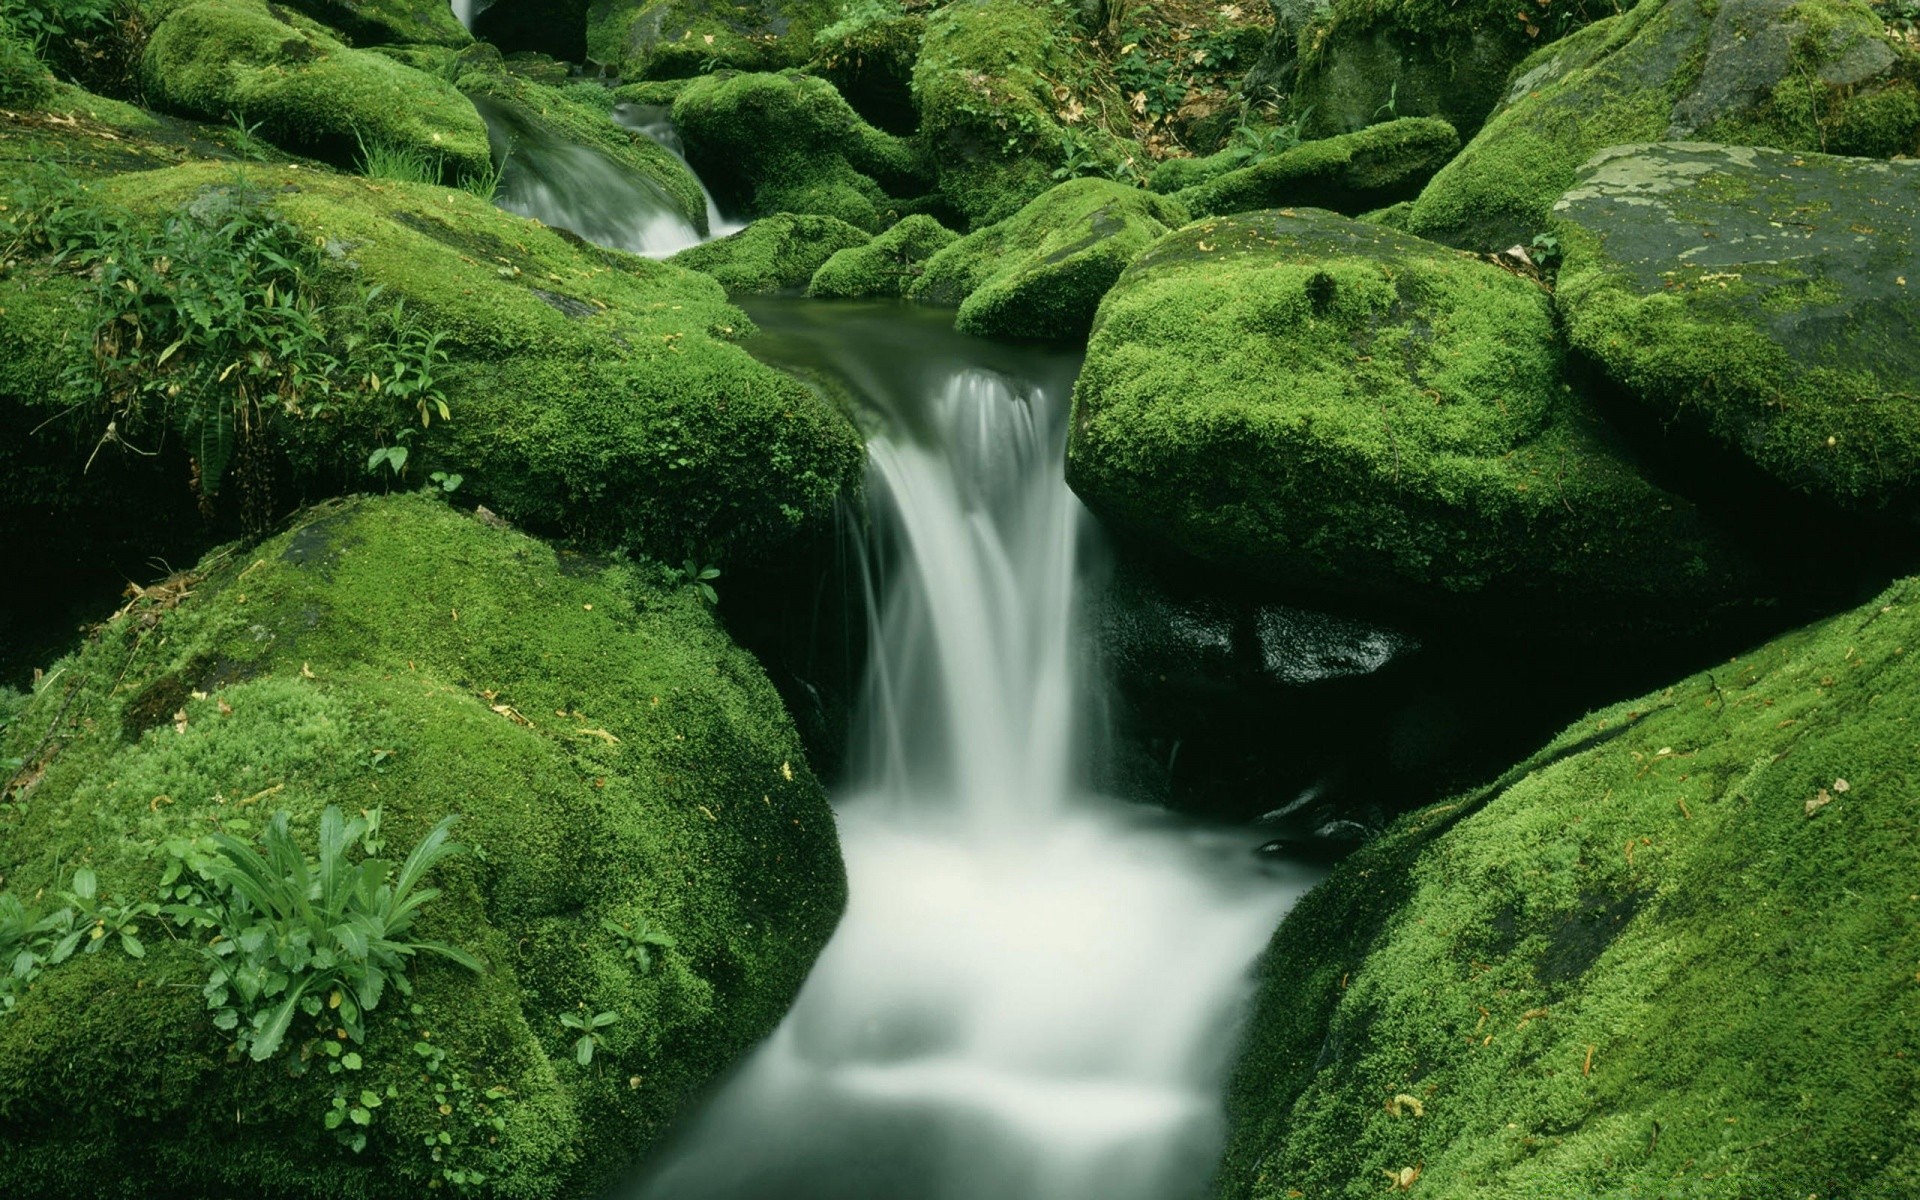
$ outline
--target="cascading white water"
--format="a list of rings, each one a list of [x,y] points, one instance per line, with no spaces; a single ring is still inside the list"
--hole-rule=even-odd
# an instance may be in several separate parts
[[[490,0],[451,0],[453,12],[463,27],[471,32],[475,18],[490,5]]]
[[[710,191],[685,159],[683,143],[665,108],[622,103],[615,106],[612,115],[615,123],[649,138],[673,155],[699,181],[707,216],[709,241],[744,229],[745,222],[731,221],[724,217]]]
[[[852,891],[849,910],[786,1020],[627,1194],[647,1200],[1176,1200],[1202,1192],[1219,1147],[1221,1085],[1248,966],[1283,911],[1313,880],[1306,868],[1257,866],[1247,836],[1206,831],[1076,792],[1075,560],[1087,518],[1061,479],[1065,389],[1028,385],[986,370],[953,371],[897,431],[872,439],[869,480],[875,520],[897,559],[881,569],[870,678],[860,707],[857,781],[835,802]]]

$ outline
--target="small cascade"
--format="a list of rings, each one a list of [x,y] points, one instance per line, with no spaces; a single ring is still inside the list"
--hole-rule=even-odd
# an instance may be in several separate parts
[[[615,106],[612,116],[617,124],[647,137],[672,154],[699,180],[698,174],[686,161],[684,144],[665,107],[623,103]],[[726,236],[745,227],[745,222],[730,221],[723,216],[704,180],[700,180],[701,190],[705,204],[710,239]]]
[[[597,149],[554,138],[542,128],[521,119],[511,108],[479,96],[473,102],[487,124],[494,155],[502,173],[495,200],[499,207],[575,233],[594,243],[652,257],[664,257],[704,240],[660,185],[623,167]]]
[[[471,32],[473,27],[474,20],[491,5],[492,0],[452,0],[452,7],[454,14],[464,28]]]
[[[866,585],[876,598],[870,676],[858,714],[854,780],[835,801],[851,886],[849,911],[786,1021],[625,1194],[633,1200],[1182,1200],[1203,1195],[1222,1137],[1221,1089],[1251,962],[1283,912],[1316,878],[1306,867],[1259,865],[1248,833],[1212,831],[1085,793],[1081,726],[1087,684],[1076,669],[1077,561],[1093,527],[1061,477],[1068,384],[965,362],[942,364],[850,319],[844,331],[813,325],[854,368],[841,373],[870,387],[920,378],[878,402],[894,411],[888,431],[870,441],[869,491],[875,532]]]

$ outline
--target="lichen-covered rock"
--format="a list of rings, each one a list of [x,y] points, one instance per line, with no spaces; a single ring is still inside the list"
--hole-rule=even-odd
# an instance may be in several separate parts
[[[779,699],[752,657],[732,644],[697,594],[650,568],[587,561],[418,495],[323,506],[262,546],[221,550],[117,616],[50,676],[0,741],[0,757],[25,758],[0,807],[0,872],[14,898],[57,893],[85,866],[110,904],[158,901],[170,856],[216,830],[248,838],[283,810],[310,855],[322,807],[379,811],[388,856],[402,855],[441,817],[457,813],[456,838],[478,850],[434,867],[416,935],[448,941],[483,960],[479,975],[424,954],[411,966],[412,996],[388,988],[344,1074],[324,1070],[333,1014],[296,1015],[282,1053],[263,1063],[233,1053],[204,996],[207,933],[138,916],[143,958],[112,945],[46,968],[0,1019],[0,1191],[55,1200],[139,1196],[418,1197],[459,1178],[496,1195],[556,1200],[595,1192],[656,1137],[677,1110],[777,1023],[836,921],[845,889],[829,811]],[[328,1127],[336,1096],[374,1095],[358,1154]],[[586,1066],[562,1015],[612,1013]],[[670,935],[643,965],[604,922]]]
[[[1454,161],[1440,171],[1415,202],[1408,227],[1423,236],[1470,249],[1495,251],[1527,242],[1547,227],[1549,210],[1584,161],[1605,147],[1648,141],[1700,140],[1880,157],[1920,150],[1920,102],[1911,55],[1892,41],[1883,22],[1862,0],[1647,0],[1625,14],[1607,19],[1537,53],[1517,68],[1500,110]]]
[[[343,164],[353,163],[363,143],[383,143],[437,162],[450,181],[489,170],[486,129],[471,104],[446,81],[379,54],[348,48],[315,22],[257,0],[188,0],[158,9],[160,15],[141,58],[141,74],[147,94],[159,107],[224,123],[239,115],[277,145]]]
[[[823,298],[902,297],[923,274],[930,259],[960,238],[929,215],[917,214],[905,218],[869,242],[837,251],[814,273],[808,285],[808,295]]]
[[[1665,623],[1726,598],[1743,568],[1689,504],[1646,481],[1585,400],[1564,383],[1550,300],[1540,287],[1495,267],[1384,227],[1311,210],[1284,210],[1199,221],[1159,241],[1131,266],[1102,304],[1076,391],[1067,463],[1068,481],[1108,522],[1216,566],[1292,589],[1348,594],[1380,607],[1526,613],[1531,620],[1561,620],[1571,610]]]
[[[1920,519],[1920,305],[1920,166],[1743,147],[1670,143],[1612,148],[1588,162],[1553,212],[1566,257],[1556,297],[1572,344],[1599,363],[1611,379],[1653,413],[1749,459],[1780,483],[1846,509]]]
[[[729,292],[767,293],[804,288],[817,270],[838,252],[865,246],[873,239],[867,233],[833,217],[779,213],[756,220],[738,232],[678,252],[670,261],[675,265],[706,274],[720,282]]]
[[[1054,6],[1030,4],[1020,0],[956,0],[931,15],[913,78],[913,91],[926,147],[945,203],[977,228],[1004,219],[1054,184],[1054,171],[1067,161],[1070,145],[1092,162],[1118,164],[1128,149],[1096,130],[1079,127],[1072,134],[1059,118],[1058,81],[1088,74],[1069,14]]]
[[[840,5],[831,0],[607,0],[592,0],[588,9],[586,49],[592,60],[618,68],[622,75],[632,78],[677,78],[695,76],[719,67],[750,72],[775,71],[804,64],[813,54],[813,33],[835,21]]]
[[[1411,198],[1460,149],[1454,127],[1437,118],[1409,117],[1370,126],[1357,132],[1304,143],[1253,165],[1226,172],[1174,193],[1195,217],[1285,206],[1322,208],[1353,215]],[[1161,180],[1156,172],[1156,191]]]
[[[923,302],[958,306],[956,328],[980,335],[1076,340],[1086,335],[1101,299],[1126,268],[1152,241],[1187,221],[1187,210],[1176,200],[1103,179],[1083,178],[1056,185],[1000,223],[980,229],[934,255],[908,294]]]
[[[455,17],[450,4],[433,0],[289,0],[291,6],[344,33],[359,44],[427,45],[459,47],[469,44],[473,38]]]
[[[907,142],[866,124],[827,81],[795,72],[776,74],[724,74],[700,78],[679,91],[672,103],[672,119],[685,143],[687,157],[725,211],[756,215],[786,212],[831,216],[870,232],[882,228],[892,195],[910,194],[924,185],[919,158]]]
[[[1901,1197],[1920,1187],[1920,1028],[1913,935],[1920,856],[1914,764],[1920,753],[1920,582],[1906,580],[1862,608],[1777,639],[1721,666],[1585,718],[1490,787],[1411,814],[1349,860],[1287,916],[1261,964],[1259,997],[1229,1095],[1230,1139],[1219,1192],[1232,1200],[1376,1196],[1414,1177],[1413,1194],[1448,1200],[1542,1196]]]

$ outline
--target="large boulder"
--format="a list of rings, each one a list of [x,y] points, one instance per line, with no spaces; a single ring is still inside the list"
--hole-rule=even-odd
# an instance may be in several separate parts
[[[1646,141],[1701,140],[1878,157],[1920,151],[1920,94],[1913,85],[1913,56],[1890,37],[1884,22],[1861,0],[1647,0],[1625,14],[1599,22],[1530,58],[1517,69],[1499,111],[1453,162],[1439,172],[1418,198],[1408,218],[1412,232],[1464,248],[1497,251],[1545,232],[1550,209],[1583,162],[1605,147]]]
[[[1649,413],[1751,461],[1776,482],[1843,509],[1920,520],[1920,337],[1920,165],[1706,144],[1671,143],[1610,148],[1585,165],[1553,213],[1566,256],[1556,297],[1571,341]]]
[[[1370,126],[1358,132],[1307,142],[1252,165],[1226,171],[1174,193],[1194,215],[1212,215],[1285,206],[1325,208],[1352,216],[1410,198],[1459,150],[1459,139],[1452,126],[1436,118],[1410,117]]]
[[[778,1022],[836,921],[845,891],[830,813],[779,699],[752,658],[729,641],[699,594],[657,569],[585,560],[419,495],[325,505],[268,543],[224,549],[128,606],[50,675],[0,740],[0,756],[27,764],[6,783],[0,854],[6,900],[89,892],[110,910],[220,892],[193,868],[216,832],[251,840],[281,811],[310,856],[323,806],[376,811],[390,863],[446,815],[471,851],[435,866],[413,938],[440,939],[481,959],[478,974],[425,953],[363,1018],[363,1041],[337,1031],[340,995],[295,1015],[281,1051],[261,1062],[238,1053],[206,994],[214,932],[139,908],[119,917],[145,953],[134,958],[119,938],[0,986],[0,1186],[10,1195],[48,1197],[416,1197],[439,1189],[556,1200],[598,1191],[655,1138],[679,1109]],[[562,1018],[605,1015],[588,1063]]]
[[[872,239],[867,233],[833,217],[779,213],[756,220],[738,232],[678,252],[670,261],[676,265],[707,274],[722,284],[729,292],[766,293],[804,289],[817,271],[838,252],[866,246]]]
[[[831,216],[873,233],[883,226],[894,196],[911,194],[924,186],[920,161],[908,142],[873,127],[858,116],[828,81],[791,72],[767,74],[723,74],[704,77],[679,90],[672,103],[671,117],[685,144],[687,156],[724,210],[754,216],[785,212]]]
[[[1696,615],[1737,588],[1744,568],[1689,503],[1648,482],[1587,401],[1564,382],[1551,302],[1537,283],[1400,232],[1313,210],[1280,210],[1197,222],[1155,244],[1130,267],[1102,304],[1076,391],[1067,462],[1068,482],[1111,524],[1219,568],[1293,590],[1339,593],[1381,608],[1519,615],[1530,621],[1664,622]]]
[[[1125,269],[1151,242],[1188,220],[1185,208],[1176,200],[1103,179],[1081,178],[1057,185],[999,223],[978,230],[935,254],[907,294],[924,302],[959,306],[955,327],[967,333],[1073,341],[1086,335],[1101,299]]]
[[[372,52],[348,48],[318,23],[259,0],[189,0],[157,6],[158,18],[139,62],[146,95],[158,106],[181,114],[223,122],[239,119],[259,127],[260,136],[286,148],[345,165],[355,162],[363,146],[377,144],[411,153],[436,166],[450,182],[488,172],[490,163],[486,129],[471,103],[443,79]]]
[[[456,18],[450,4],[433,0],[292,0],[291,6],[346,34],[358,44],[430,45],[460,47],[472,42],[472,37]]]
[[[1868,604],[1581,720],[1491,786],[1411,814],[1350,859],[1287,916],[1259,968],[1259,995],[1228,1097],[1230,1140],[1218,1192],[1232,1200],[1384,1194],[1394,1187],[1443,1200],[1564,1195],[1901,1197],[1920,1189],[1920,1025],[1913,932],[1920,863],[1913,767],[1919,748],[1920,581],[1906,580]]]
[[[586,45],[589,56],[631,78],[682,78],[709,72],[718,67],[752,72],[774,71],[803,65],[813,54],[813,33],[834,21],[840,6],[833,0],[672,0],[592,0],[588,7]]]
[[[960,238],[929,215],[918,214],[907,217],[867,243],[838,250],[817,269],[808,284],[808,295],[821,298],[903,297],[923,275],[930,260]]]

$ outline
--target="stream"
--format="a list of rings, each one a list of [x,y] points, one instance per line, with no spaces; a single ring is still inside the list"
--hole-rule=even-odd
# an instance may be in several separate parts
[[[1204,825],[1093,792],[1100,687],[1079,616],[1085,581],[1102,559],[1100,531],[1063,481],[1064,434],[1078,354],[994,344],[953,333],[950,314],[901,305],[751,298],[741,302],[763,331],[749,347],[765,360],[849,394],[869,415],[868,531],[852,565],[871,620],[868,674],[857,699],[848,772],[833,800],[850,883],[850,907],[784,1023],[666,1138],[662,1148],[616,1196],[623,1200],[1173,1200],[1204,1195],[1222,1140],[1221,1094],[1255,958],[1288,907],[1321,876],[1317,868],[1254,856],[1258,833]],[[502,204],[616,245],[661,215],[640,193],[624,193],[634,207],[597,224],[581,222],[583,208],[607,209],[608,192],[563,172],[541,172],[541,188],[514,187]],[[527,144],[516,146],[521,164],[568,160],[567,149]]]

